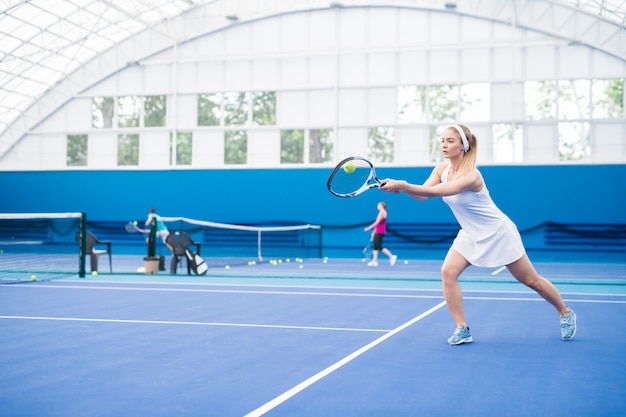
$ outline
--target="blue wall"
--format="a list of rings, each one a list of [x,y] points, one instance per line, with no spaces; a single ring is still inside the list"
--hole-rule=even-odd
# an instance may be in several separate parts
[[[330,226],[361,225],[372,221],[376,214],[376,202],[387,201],[390,223],[455,223],[454,217],[440,198],[419,202],[404,195],[392,195],[373,190],[354,198],[343,199],[332,196],[325,187],[330,168],[253,170],[247,169],[209,170],[0,172],[0,212],[53,212],[76,211],[86,212],[90,221],[123,221],[145,219],[149,207],[156,207],[162,216],[182,216],[196,219],[230,223],[303,222]],[[495,203],[516,222],[521,231],[548,221],[566,223],[626,224],[626,165],[560,165],[556,166],[486,166],[481,169]],[[418,183],[424,182],[431,171],[430,167],[379,168],[379,177],[399,178]],[[362,240],[354,244],[354,235],[324,231],[324,243],[329,246],[362,245]]]

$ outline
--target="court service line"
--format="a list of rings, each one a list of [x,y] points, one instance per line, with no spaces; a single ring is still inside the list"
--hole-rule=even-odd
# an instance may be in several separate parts
[[[302,391],[330,374],[358,357],[374,347],[378,345],[410,326],[428,316],[446,305],[444,301],[435,306],[405,323],[394,329],[365,346],[347,356],[330,366],[297,385],[258,408],[245,415],[245,417],[258,417],[263,415]]]
[[[0,315],[0,319],[33,320],[60,321],[85,322],[124,323],[122,324],[150,324],[173,325],[182,325],[234,327],[261,328],[286,329],[309,330],[336,331],[365,332],[388,332],[388,329],[347,328],[326,327],[282,325],[272,325],[240,323],[199,322],[173,321],[147,320],[110,319],[90,318],[72,318],[56,317],[34,316],[14,316]]]

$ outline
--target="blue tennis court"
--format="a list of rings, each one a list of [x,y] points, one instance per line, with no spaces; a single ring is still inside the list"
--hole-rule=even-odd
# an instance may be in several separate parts
[[[436,261],[417,261],[370,269],[357,259],[308,259],[276,264],[265,263],[210,270],[207,276],[119,274],[0,286],[0,374],[0,416],[114,416],[123,415],[180,416],[385,416],[434,415],[527,416],[556,414],[581,416],[622,415],[626,407],[626,366],[620,358],[626,347],[618,322],[626,313],[626,264],[536,264],[539,273],[558,275],[553,279],[566,301],[578,313],[578,331],[573,341],[565,342],[560,339],[558,316],[549,304],[502,272],[479,268],[468,270],[463,283],[466,312],[475,343],[452,347],[445,342],[454,328],[439,288]],[[603,273],[603,280],[584,275],[592,269]]]

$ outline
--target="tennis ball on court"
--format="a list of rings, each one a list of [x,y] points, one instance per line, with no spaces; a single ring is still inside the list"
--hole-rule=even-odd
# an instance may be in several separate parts
[[[404,262],[405,265],[409,263],[408,262],[406,259]]]
[[[231,266],[227,265],[226,264],[225,269],[229,270],[227,269],[230,269],[230,267]]]
[[[134,225],[136,226],[138,224],[137,221],[134,221],[133,224]]]
[[[350,174],[354,172],[356,168],[356,165],[352,162],[347,162],[343,167],[343,169],[346,173]]]
[[[92,271],[92,276],[97,276],[98,274],[98,272],[96,271]]]
[[[137,270],[137,272],[141,273],[145,273],[145,267],[139,267]]]
[[[301,265],[303,264],[299,265],[299,269],[303,269],[303,265]]]
[[[31,276],[31,281],[36,281],[36,276],[34,275]]]

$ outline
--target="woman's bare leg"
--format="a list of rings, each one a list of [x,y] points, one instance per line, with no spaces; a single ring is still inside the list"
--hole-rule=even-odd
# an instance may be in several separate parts
[[[528,256],[525,253],[521,258],[506,267],[517,280],[535,291],[548,302],[555,307],[561,317],[570,313],[570,309],[565,304],[560,294],[554,285],[549,281],[537,273]]]
[[[441,269],[442,281],[442,288],[445,301],[452,317],[458,327],[468,327],[464,315],[463,302],[463,297],[460,285],[458,281],[460,275],[470,264],[461,254],[451,249],[448,253],[444,261]]]

